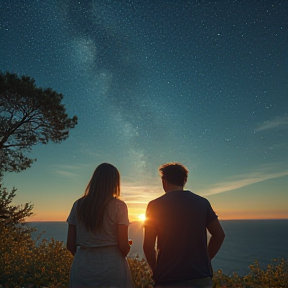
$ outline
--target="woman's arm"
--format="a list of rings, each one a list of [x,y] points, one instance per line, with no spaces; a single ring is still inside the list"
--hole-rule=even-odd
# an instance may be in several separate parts
[[[69,224],[68,228],[67,241],[66,246],[67,248],[71,253],[74,256],[76,252],[76,225]]]
[[[118,224],[118,245],[121,252],[124,257],[126,257],[130,251],[130,246],[128,242],[128,225],[122,224]]]

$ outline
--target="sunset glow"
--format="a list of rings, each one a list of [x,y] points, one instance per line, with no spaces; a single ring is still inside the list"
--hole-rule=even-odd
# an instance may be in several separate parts
[[[138,220],[143,222],[147,219],[146,218],[145,214],[141,214],[139,215],[138,216]]]

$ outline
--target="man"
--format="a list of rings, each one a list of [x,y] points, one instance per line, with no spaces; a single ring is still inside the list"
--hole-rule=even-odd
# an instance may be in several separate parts
[[[182,165],[178,163],[168,163],[159,168],[165,193],[164,195],[150,202],[147,207],[146,215],[143,249],[148,263],[153,273],[153,279],[155,282],[155,287],[212,287],[212,279],[213,273],[211,263],[211,259],[217,254],[224,240],[225,234],[208,200],[184,189],[188,174],[188,170]],[[212,236],[207,247],[207,229]],[[157,242],[157,248],[154,247]]]

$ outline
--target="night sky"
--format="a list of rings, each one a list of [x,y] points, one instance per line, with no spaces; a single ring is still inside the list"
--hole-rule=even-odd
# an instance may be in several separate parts
[[[35,215],[29,220],[65,220],[74,201],[81,196],[96,166],[103,162],[108,162],[116,166],[121,173],[122,199],[128,203],[130,220],[137,220],[138,215],[144,212],[149,201],[163,194],[158,168],[161,164],[173,161],[182,163],[190,170],[186,188],[208,198],[220,219],[267,218],[288,218],[288,1],[139,1],[87,1],[50,0],[46,1],[11,1],[0,1],[0,70],[30,76],[36,80],[36,86],[49,87],[64,95],[63,101],[70,117],[77,115],[80,123],[70,133],[69,138],[60,144],[36,145],[29,156],[38,158],[30,169],[19,173],[4,174],[3,185],[10,189],[14,186],[18,189],[15,201],[19,203],[33,202]]]

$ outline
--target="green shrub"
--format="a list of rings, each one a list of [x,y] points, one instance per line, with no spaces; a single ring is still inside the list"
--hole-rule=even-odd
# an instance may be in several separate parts
[[[235,273],[229,276],[222,273],[222,271],[220,270],[214,273],[213,282],[213,288],[288,288],[288,261],[283,259],[275,259],[272,263],[268,265],[266,269],[260,268],[258,260],[254,262],[254,264],[250,265],[250,271],[247,275],[242,277]]]
[[[7,288],[38,288],[42,287],[57,288],[63,288],[68,286],[70,268],[73,260],[73,257],[62,242],[53,240],[33,240],[29,234],[20,233],[8,226],[2,226],[0,230],[0,287]],[[220,288],[287,288],[288,278],[288,261],[283,259],[281,260],[275,260],[267,266],[267,269],[261,269],[257,261],[250,266],[250,273],[242,277],[235,273],[230,276],[223,274],[221,270],[214,273],[213,282],[213,288]],[[138,256],[128,259],[129,264],[135,284],[135,288],[152,288],[153,284],[151,272],[145,260]]]
[[[23,235],[17,233],[15,230],[4,227],[0,232],[0,272],[0,284],[6,288],[11,287],[15,288],[26,287],[67,287],[69,278],[69,273],[73,258],[62,242],[52,240],[48,241],[44,239],[39,243],[31,238],[31,236],[23,237]]]
[[[152,275],[150,268],[147,263],[144,259],[140,259],[139,255],[138,254],[133,258],[129,258],[127,259],[129,264],[133,280],[134,280],[135,286],[137,288],[153,288],[153,284]]]

